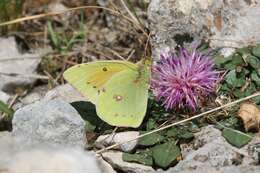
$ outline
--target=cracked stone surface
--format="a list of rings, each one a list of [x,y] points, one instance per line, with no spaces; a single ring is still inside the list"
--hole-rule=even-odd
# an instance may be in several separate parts
[[[259,32],[260,24],[260,0],[214,0],[151,0],[148,11],[149,26],[152,36],[151,42],[153,46],[153,58],[158,61],[160,52],[165,51],[174,51],[175,46],[182,39],[187,41],[191,41],[190,37],[194,38],[194,40],[199,40],[204,39],[210,42],[211,47],[241,47],[260,42],[260,36]]]

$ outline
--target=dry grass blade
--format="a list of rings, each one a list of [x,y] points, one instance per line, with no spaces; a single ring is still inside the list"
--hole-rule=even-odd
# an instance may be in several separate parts
[[[124,1],[125,0],[120,0],[121,2],[121,3],[126,10],[129,15],[133,20],[133,22],[134,20],[136,24],[140,24],[138,20],[129,9]]]
[[[10,76],[13,77],[26,78],[39,79],[48,80],[49,78],[49,77],[42,75],[38,75],[34,74],[36,75],[31,74],[31,75],[26,74],[12,73],[8,73],[0,72],[0,75]]]
[[[260,96],[260,92],[258,92],[256,93],[238,100],[236,100],[234,101],[210,110],[199,114],[189,118],[173,123],[154,130],[147,133],[143,134],[139,136],[124,142],[115,144],[103,149],[97,151],[96,153],[99,154],[123,144],[133,141],[148,135],[161,131],[174,126],[190,121],[198,118],[203,116],[214,112],[222,109],[228,107],[232,106],[236,104],[255,97]]]
[[[59,15],[65,13],[78,10],[87,9],[102,9],[110,12],[115,15],[121,16],[143,32],[146,36],[147,38],[148,36],[148,35],[145,31],[139,24],[140,23],[136,23],[136,21],[133,21],[133,19],[126,16],[119,12],[109,8],[98,6],[79,6],[81,7],[69,8],[69,9],[57,12],[53,12],[41,14],[30,16],[19,18],[17,18],[17,19],[2,23],[0,23],[0,26],[10,25],[12,24],[19,23],[25,21],[37,19],[49,16]]]

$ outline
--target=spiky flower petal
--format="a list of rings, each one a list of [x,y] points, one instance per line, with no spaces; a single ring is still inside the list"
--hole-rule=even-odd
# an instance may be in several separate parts
[[[214,91],[216,83],[219,78],[218,72],[214,68],[214,63],[209,54],[204,54],[198,51],[194,48],[190,51],[185,48],[180,48],[179,54],[173,53],[165,53],[161,54],[161,59],[159,63],[153,67],[152,89],[157,99],[162,102],[166,109],[178,108],[182,108],[187,107],[194,110],[198,107],[200,99],[205,97]]]

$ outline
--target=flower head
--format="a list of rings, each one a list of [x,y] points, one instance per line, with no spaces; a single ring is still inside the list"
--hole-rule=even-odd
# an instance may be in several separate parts
[[[178,108],[182,108],[186,107],[195,110],[199,104],[200,98],[202,98],[214,91],[216,83],[219,78],[218,72],[214,68],[214,63],[209,54],[204,54],[198,51],[194,48],[190,51],[185,48],[180,48],[179,54],[173,53],[167,53],[161,54],[161,59],[158,64],[153,66],[152,71],[153,71],[152,86],[153,91],[157,99],[161,101],[166,109]]]

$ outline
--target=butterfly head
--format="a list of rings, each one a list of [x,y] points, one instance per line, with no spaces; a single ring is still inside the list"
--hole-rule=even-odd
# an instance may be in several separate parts
[[[140,67],[144,68],[144,67],[149,69],[151,67],[152,63],[151,58],[149,57],[144,57],[142,60],[137,63],[139,66]]]

